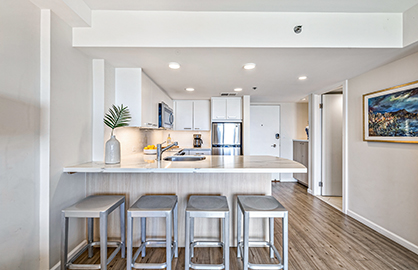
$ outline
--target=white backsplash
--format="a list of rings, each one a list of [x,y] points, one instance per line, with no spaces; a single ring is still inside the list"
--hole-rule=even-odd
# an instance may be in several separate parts
[[[144,147],[150,144],[157,145],[155,144],[161,143],[167,139],[169,133],[172,141],[173,142],[177,141],[181,148],[193,148],[193,134],[201,134],[203,142],[202,148],[211,148],[211,135],[210,131],[184,131],[162,130],[142,130],[136,127],[125,127],[115,129],[114,133],[116,137],[119,141],[121,145],[121,157],[123,158],[126,156],[142,152]],[[110,129],[106,129],[105,142],[110,138]]]
[[[193,146],[193,134],[199,134],[203,135],[201,137],[203,141],[202,147],[200,148],[211,148],[211,135],[210,131],[180,131],[167,130],[163,131],[163,140],[164,142],[167,138],[168,134],[170,134],[170,135],[172,142],[178,141],[180,147],[183,148],[192,148]]]

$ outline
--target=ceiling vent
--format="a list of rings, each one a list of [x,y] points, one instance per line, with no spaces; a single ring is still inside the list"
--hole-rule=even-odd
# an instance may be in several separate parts
[[[220,95],[221,96],[226,97],[231,96],[235,96],[238,94],[234,92],[221,92]]]

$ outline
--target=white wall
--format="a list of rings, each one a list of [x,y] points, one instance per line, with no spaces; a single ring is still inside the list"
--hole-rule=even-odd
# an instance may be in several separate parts
[[[0,120],[0,211],[1,215],[0,224],[0,269],[39,269],[39,133],[40,55],[40,10],[27,0],[17,0],[15,1],[2,1],[0,11],[0,31],[1,35],[0,50],[0,111],[2,116]]]
[[[281,132],[280,137],[281,142],[280,147],[281,157],[293,160],[293,139],[306,139],[305,127],[308,125],[308,103],[281,103],[280,105],[281,121],[280,126]],[[294,181],[293,174],[281,174],[280,181]]]
[[[364,142],[362,136],[362,95],[371,92],[410,82],[418,79],[418,52],[403,59],[391,63],[371,71],[348,81],[348,213],[418,253],[418,198],[417,194],[418,186],[418,168],[417,164],[418,158],[418,144],[381,143],[377,142]]]
[[[369,13],[271,12],[198,12],[188,11],[184,12],[176,11],[127,11],[97,10],[92,12],[92,27],[79,27],[74,29],[74,45],[82,47],[216,47],[338,47],[361,47],[370,48],[401,47],[403,43],[402,34],[402,13]],[[303,24],[303,34],[297,35],[292,31],[295,25]]]
[[[50,268],[59,261],[61,228],[60,215],[62,209],[86,197],[85,174],[78,174],[70,175],[62,173],[62,168],[67,165],[86,162],[91,160],[92,112],[92,59],[72,47],[72,29],[52,12],[51,19],[51,75],[50,110],[50,233],[49,237],[50,249]],[[85,220],[70,222],[69,251],[85,239]]]

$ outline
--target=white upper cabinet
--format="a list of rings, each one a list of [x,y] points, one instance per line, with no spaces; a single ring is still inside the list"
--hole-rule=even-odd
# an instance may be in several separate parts
[[[212,108],[211,112],[212,116],[212,120],[221,119],[226,119],[227,117],[227,102],[225,98],[212,98],[211,102]]]
[[[231,119],[240,120],[242,119],[242,103],[241,98],[229,98],[225,101],[227,101],[227,119]]]
[[[180,100],[178,101],[174,101],[175,107],[174,117],[175,119],[174,121],[175,125],[175,130],[192,130],[193,128],[193,101],[187,100]]]
[[[175,110],[174,114],[175,120],[175,130],[210,130],[210,100],[175,100],[174,103]]]
[[[211,124],[210,117],[210,101],[208,100],[197,100],[193,101],[193,107],[194,123],[193,121],[194,130],[210,130],[210,122]]]
[[[223,121],[227,120],[230,121],[238,121],[242,120],[242,101],[240,97],[212,97],[211,101],[212,107],[212,122]]]
[[[158,128],[158,103],[163,101],[171,107],[173,106],[173,101],[143,72],[141,68],[115,68],[115,102],[118,106],[121,104],[128,106],[132,118],[129,126],[146,127]]]

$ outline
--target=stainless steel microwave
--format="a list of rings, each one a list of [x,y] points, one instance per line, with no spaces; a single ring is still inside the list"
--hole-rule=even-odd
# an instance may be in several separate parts
[[[173,111],[166,103],[162,102],[160,103],[159,104],[159,127],[162,128],[170,129],[173,128],[174,118]]]

